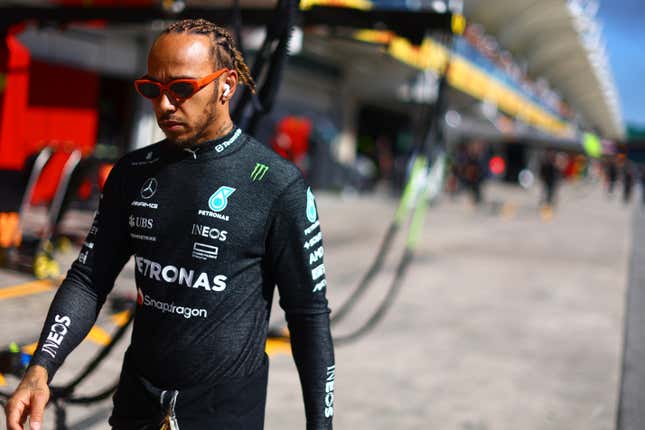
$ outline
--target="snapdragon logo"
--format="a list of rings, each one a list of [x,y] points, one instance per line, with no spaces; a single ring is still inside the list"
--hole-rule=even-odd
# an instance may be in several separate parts
[[[220,292],[226,289],[227,276],[219,274],[211,278],[206,272],[199,272],[181,267],[170,265],[162,266],[160,263],[138,256],[135,259],[137,272],[145,277],[172,285],[196,288],[202,288],[207,291],[211,291]]]
[[[207,310],[200,308],[193,308],[185,306],[178,306],[173,303],[170,303],[159,300],[152,299],[149,295],[144,295],[139,288],[138,291],[138,300],[139,305],[153,308],[165,313],[169,313],[183,316],[184,318],[189,319],[194,317],[203,318],[207,318],[208,313]]]

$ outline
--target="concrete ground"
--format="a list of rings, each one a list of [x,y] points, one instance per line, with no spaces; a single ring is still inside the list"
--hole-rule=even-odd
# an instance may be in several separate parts
[[[566,185],[561,191],[558,207],[551,220],[541,217],[537,207],[538,192],[494,184],[486,188],[487,205],[475,210],[463,195],[453,199],[446,197],[429,211],[418,253],[404,280],[401,292],[380,325],[369,335],[353,343],[336,348],[337,375],[334,425],[337,429],[554,430],[599,430],[614,429],[621,359],[624,309],[631,231],[631,215],[635,205],[625,207],[616,197],[608,200],[599,184]],[[356,285],[375,253],[397,203],[384,195],[339,197],[320,193],[317,197],[324,235],[331,309],[338,308]],[[28,295],[1,294],[8,289],[31,280],[26,276],[4,271],[0,275],[0,346],[14,340],[28,342],[36,339],[54,290]],[[273,353],[271,363],[266,428],[282,430],[305,429],[304,414],[296,371],[289,354]],[[340,326],[333,326],[334,335],[341,335],[360,325],[384,296],[403,248],[404,232],[392,245],[392,253],[368,296]],[[90,407],[69,406],[70,429],[104,429],[110,409],[110,400]],[[125,345],[121,345],[92,378],[79,389],[79,394],[96,392],[116,379]],[[86,341],[68,360],[53,382],[62,383],[74,375],[98,348],[95,342]],[[133,269],[130,262],[117,282],[117,290],[133,294]],[[115,327],[105,309],[97,324],[109,332]],[[278,307],[272,313],[276,324],[283,316]],[[7,390],[15,386],[15,380],[7,376]],[[75,257],[72,253],[65,257],[68,263]]]

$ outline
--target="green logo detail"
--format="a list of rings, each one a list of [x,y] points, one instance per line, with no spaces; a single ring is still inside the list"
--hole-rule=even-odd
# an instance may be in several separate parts
[[[268,172],[269,168],[268,166],[260,163],[256,163],[255,167],[250,176],[251,180],[254,181],[258,181],[262,180],[266,173]]]

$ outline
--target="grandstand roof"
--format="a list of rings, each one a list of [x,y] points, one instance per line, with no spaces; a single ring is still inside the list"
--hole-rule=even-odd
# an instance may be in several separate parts
[[[528,73],[535,78],[545,77],[583,117],[583,122],[608,138],[621,139],[624,135],[624,127],[619,109],[617,93],[608,62],[599,24],[593,19],[597,9],[597,0],[464,0],[464,12],[469,21],[482,24],[488,33],[495,36],[501,47],[511,52],[515,58],[527,61]]]

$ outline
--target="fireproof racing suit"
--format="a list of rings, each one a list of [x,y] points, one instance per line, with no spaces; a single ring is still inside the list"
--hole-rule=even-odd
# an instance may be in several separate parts
[[[281,306],[286,312],[293,354],[301,379],[308,429],[330,429],[332,424],[335,370],[333,347],[330,335],[322,236],[314,197],[297,168],[236,128],[222,138],[199,145],[197,149],[181,149],[165,141],[129,153],[115,164],[105,186],[96,216],[79,255],[53,299],[32,363],[46,367],[51,379],[67,355],[86,337],[124,264],[134,255],[137,292],[137,307],[130,346],[127,350],[111,422],[116,428],[126,428],[126,422],[155,423],[154,408],[165,400],[142,400],[156,392],[167,398],[176,391],[176,414],[180,428],[254,429],[263,428],[267,361],[264,351],[273,291],[277,284]],[[190,404],[192,395],[196,402],[214,402],[200,408]],[[193,428],[182,422],[182,413],[185,423],[198,418]]]

